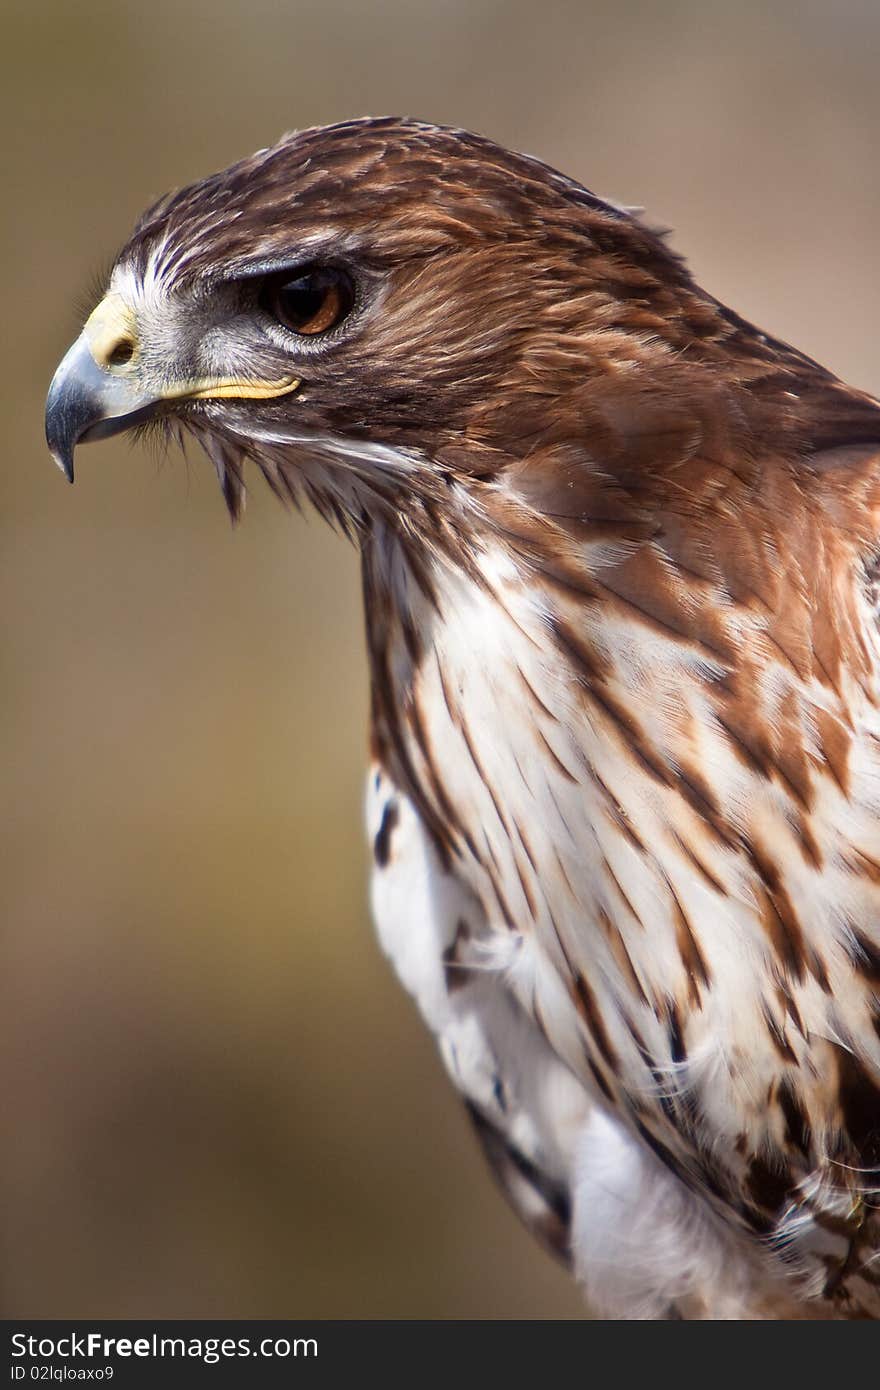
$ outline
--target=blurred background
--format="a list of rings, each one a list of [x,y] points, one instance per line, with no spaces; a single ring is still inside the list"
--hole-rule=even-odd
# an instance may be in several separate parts
[[[122,440],[81,452],[72,491],[49,462],[42,439],[43,396],[53,369],[76,332],[92,286],[148,201],[274,140],[283,130],[365,114],[405,113],[477,129],[563,169],[602,194],[648,207],[712,292],[860,386],[880,392],[876,350],[880,11],[873,0],[606,3],[485,0],[2,0],[4,330],[0,338],[5,444],[1,477],[3,657],[3,1035],[2,1233],[5,1316],[580,1317],[584,1310],[569,1281],[520,1229],[494,1188],[427,1036],[380,955],[368,920],[361,806],[365,751],[366,677],[355,553],[314,521],[287,516],[256,482],[243,526],[232,532],[206,461],[158,460]]]

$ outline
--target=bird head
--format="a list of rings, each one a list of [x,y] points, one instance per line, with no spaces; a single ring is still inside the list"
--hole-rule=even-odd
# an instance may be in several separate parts
[[[480,137],[411,121],[384,118],[297,133],[222,172],[164,198],[144,215],[115,262],[106,292],[55,375],[47,403],[47,436],[54,458],[72,481],[75,445],[152,422],[196,434],[215,462],[232,512],[242,505],[242,464],[253,457],[277,488],[316,487],[314,469],[357,477],[379,491],[388,472],[424,481],[438,470],[488,476],[509,453],[511,436],[527,449],[545,420],[547,398],[559,400],[590,371],[625,370],[656,337],[674,296],[688,293],[689,280],[679,260],[639,221],[535,160],[511,153]]]
[[[592,507],[595,499],[569,496],[573,478],[611,479],[641,506],[715,495],[718,460],[756,457],[769,439],[783,453],[876,437],[877,404],[852,392],[798,352],[754,329],[696,286],[680,258],[631,211],[605,201],[540,162],[463,131],[386,117],[296,133],[221,172],[164,198],[143,216],[115,262],[106,291],[53,378],[47,404],[47,440],[56,461],[72,482],[75,445],[147,424],[197,437],[215,464],[231,514],[242,509],[244,464],[252,459],[280,497],[311,499],[326,516],[356,528],[382,506],[400,518],[410,503],[439,503],[456,481],[473,491],[502,479],[544,513]],[[685,489],[681,468],[695,458],[703,461]]]

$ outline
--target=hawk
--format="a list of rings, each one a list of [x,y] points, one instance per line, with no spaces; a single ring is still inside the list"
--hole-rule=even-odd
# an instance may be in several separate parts
[[[250,464],[284,503],[308,502],[360,547],[371,680],[371,753],[367,811],[374,858],[372,901],[380,941],[424,1017],[510,1201],[537,1235],[571,1264],[592,1307],[606,1317],[878,1317],[880,1300],[880,403],[732,312],[695,283],[682,260],[637,216],[539,162],[464,131],[390,117],[303,131],[159,202],[142,217],[113,267],[106,293],[56,373],[47,402],[47,442],[71,481],[75,445],[145,424],[196,438],[213,460],[230,514],[239,516]]]

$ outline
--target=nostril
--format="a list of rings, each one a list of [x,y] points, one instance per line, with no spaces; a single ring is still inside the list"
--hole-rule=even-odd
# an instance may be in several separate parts
[[[107,362],[109,366],[123,366],[130,362],[134,354],[135,346],[133,340],[126,338],[121,338],[114,346],[107,358]]]

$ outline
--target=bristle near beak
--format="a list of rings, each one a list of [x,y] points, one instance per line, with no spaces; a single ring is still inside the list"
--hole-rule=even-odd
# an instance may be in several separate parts
[[[244,511],[246,500],[246,489],[243,477],[243,468],[246,456],[242,451],[237,449],[227,441],[208,433],[199,433],[199,442],[213,463],[230,517],[235,524],[239,521]]]

